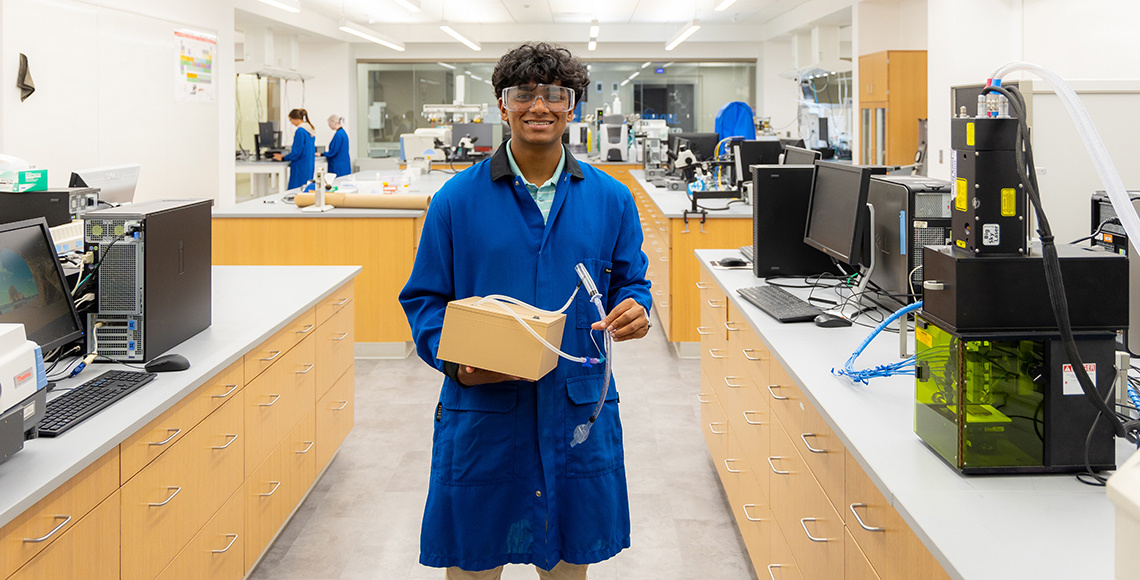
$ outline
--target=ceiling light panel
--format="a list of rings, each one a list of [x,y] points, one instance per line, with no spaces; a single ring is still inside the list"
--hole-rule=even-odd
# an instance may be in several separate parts
[[[357,38],[385,46],[394,50],[403,52],[406,48],[404,43],[390,38],[366,27],[347,21],[340,21],[339,26],[340,30]]]
[[[410,12],[414,13],[418,13],[422,12],[420,0],[391,0],[402,8]]]
[[[473,51],[481,51],[481,45],[465,34],[457,30],[451,26],[446,24],[439,27],[444,32],[460,43],[464,44]]]
[[[700,24],[699,20],[695,19],[682,26],[666,44],[665,49],[671,51],[689,38],[700,29]]]
[[[292,13],[298,13],[301,11],[300,6],[300,0],[259,0],[263,3],[286,11]]]

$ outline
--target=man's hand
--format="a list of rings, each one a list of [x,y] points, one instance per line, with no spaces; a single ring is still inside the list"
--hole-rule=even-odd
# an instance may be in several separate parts
[[[471,386],[509,381],[526,380],[522,378],[487,370],[480,369],[470,366],[460,365],[458,371],[458,378],[460,383],[465,386]]]
[[[627,298],[615,307],[602,321],[596,322],[591,326],[595,330],[606,330],[611,333],[612,339],[617,342],[632,339],[642,338],[647,335],[649,328],[649,320],[648,313],[644,307],[631,298]]]

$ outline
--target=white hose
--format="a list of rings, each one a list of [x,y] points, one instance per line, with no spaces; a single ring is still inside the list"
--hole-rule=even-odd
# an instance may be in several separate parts
[[[1012,72],[1023,71],[1031,73],[1048,82],[1055,91],[1072,118],[1114,207],[1130,240],[1140,240],[1140,218],[1132,204],[1122,181],[1097,131],[1080,99],[1068,84],[1057,74],[1036,64],[1016,61],[1002,65],[992,74],[991,78],[1000,79]]]

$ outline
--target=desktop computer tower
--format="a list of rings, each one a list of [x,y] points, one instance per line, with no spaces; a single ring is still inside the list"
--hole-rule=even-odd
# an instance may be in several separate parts
[[[876,262],[870,280],[903,303],[921,299],[923,275],[923,247],[927,245],[941,246],[951,243],[950,185],[948,181],[918,176],[872,176],[868,191],[868,201],[874,208],[874,223],[871,227],[874,235]],[[917,296],[906,299],[912,288]]]
[[[1114,218],[1118,219],[1118,215],[1107,194],[1103,191],[1098,191],[1092,196],[1091,225],[1092,245],[1103,248],[1113,253],[1129,256],[1128,277],[1128,330],[1124,333],[1128,350],[1134,353],[1140,352],[1140,259],[1135,259],[1135,246],[1128,238],[1123,226],[1118,223],[1107,223]],[[1140,213],[1140,191],[1127,191],[1134,209]]]
[[[831,258],[804,243],[805,227],[813,183],[815,167],[811,165],[752,165],[754,234],[753,239],[753,270],[756,277],[811,275],[835,271]]]
[[[211,325],[211,200],[173,200],[148,202],[89,212],[83,216],[85,248],[96,255],[95,283],[97,312],[88,315],[87,349],[118,361],[149,361]]]

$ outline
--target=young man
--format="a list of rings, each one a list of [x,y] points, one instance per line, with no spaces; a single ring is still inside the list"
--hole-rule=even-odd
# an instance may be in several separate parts
[[[603,296],[607,314],[602,321],[583,290],[569,309],[560,349],[577,356],[598,356],[590,333],[610,332],[615,341],[640,338],[648,332],[651,298],[638,216],[629,190],[599,170],[577,162],[561,144],[561,135],[589,81],[585,67],[564,48],[529,42],[509,52],[499,60],[492,77],[503,121],[510,124],[513,137],[488,159],[450,179],[433,199],[424,224],[413,272],[400,296],[421,358],[447,375],[436,410],[430,485],[421,536],[421,564],[447,568],[447,579],[498,579],[504,563],[534,564],[541,579],[586,579],[586,565],[607,559],[629,545],[630,526],[617,392],[612,382],[602,409],[585,443],[570,447],[574,428],[588,420],[602,393],[604,365],[587,367],[564,360],[537,383],[436,359],[447,302],[472,296],[507,295],[543,309],[558,310],[578,286],[575,264],[585,265]]]

